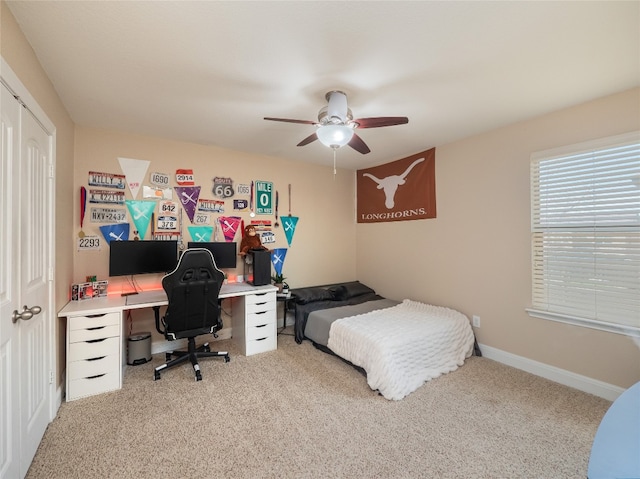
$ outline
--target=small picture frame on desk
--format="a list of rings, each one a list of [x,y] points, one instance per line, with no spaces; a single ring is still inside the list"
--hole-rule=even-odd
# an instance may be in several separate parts
[[[101,281],[97,281],[93,282],[93,296],[94,298],[99,297],[107,297],[108,280],[99,280]]]
[[[84,283],[73,284],[71,288],[71,301],[80,301],[93,298],[93,283],[89,282]]]

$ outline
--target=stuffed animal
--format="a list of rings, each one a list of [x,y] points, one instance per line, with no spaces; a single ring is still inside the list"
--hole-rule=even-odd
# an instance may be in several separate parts
[[[240,255],[245,256],[251,250],[267,250],[267,248],[262,245],[260,237],[257,233],[254,225],[247,225],[244,230],[243,238],[240,245]]]

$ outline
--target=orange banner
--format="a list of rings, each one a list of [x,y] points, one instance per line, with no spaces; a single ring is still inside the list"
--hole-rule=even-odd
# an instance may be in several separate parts
[[[397,161],[374,167],[357,171],[357,223],[365,223],[416,220],[436,217],[435,168],[435,148],[428,150]]]

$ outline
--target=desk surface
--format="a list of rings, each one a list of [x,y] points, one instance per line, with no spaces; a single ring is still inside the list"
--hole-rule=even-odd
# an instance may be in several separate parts
[[[112,311],[145,308],[166,305],[167,299],[164,290],[151,290],[128,296],[112,295],[106,297],[89,299],[80,301],[70,301],[59,311],[58,316],[63,317],[77,315],[92,315],[101,314]],[[273,285],[254,286],[247,283],[231,283],[222,285],[219,296],[220,299],[249,295],[259,292],[266,292],[277,291],[277,287]]]

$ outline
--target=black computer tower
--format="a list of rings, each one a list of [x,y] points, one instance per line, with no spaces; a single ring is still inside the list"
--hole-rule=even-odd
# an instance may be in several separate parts
[[[248,280],[249,283],[255,286],[267,285],[270,284],[271,260],[271,253],[266,250],[252,250],[248,252],[252,259],[250,267],[250,276],[253,276],[252,280]]]

